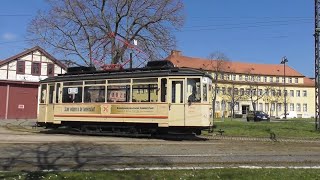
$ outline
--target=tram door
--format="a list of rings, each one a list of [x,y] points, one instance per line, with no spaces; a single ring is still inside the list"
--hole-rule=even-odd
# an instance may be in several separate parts
[[[46,110],[46,121],[52,122],[53,121],[54,111],[53,113],[54,109],[54,103],[53,105],[54,97],[54,86],[55,88],[54,84],[49,84],[48,89],[48,98]]]
[[[184,126],[185,124],[185,116],[184,89],[184,79],[170,79],[169,82],[170,84],[169,89],[170,87],[169,96],[169,126]]]

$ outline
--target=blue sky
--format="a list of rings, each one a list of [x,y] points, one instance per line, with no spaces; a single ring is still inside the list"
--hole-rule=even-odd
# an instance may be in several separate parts
[[[178,42],[177,49],[187,56],[207,58],[210,53],[217,51],[223,52],[233,61],[239,61],[253,63],[274,64],[278,64],[283,56],[287,56],[290,66],[308,77],[314,76],[314,40],[313,36],[314,28],[314,0],[270,0],[266,1],[256,0],[205,0],[197,1],[185,0],[185,10],[186,20],[184,28],[179,32],[175,32]],[[29,22],[38,10],[44,10],[48,8],[45,0],[30,0],[26,1],[16,0],[1,0],[0,13],[0,59],[5,59],[31,47],[24,42],[26,35],[26,29]]]

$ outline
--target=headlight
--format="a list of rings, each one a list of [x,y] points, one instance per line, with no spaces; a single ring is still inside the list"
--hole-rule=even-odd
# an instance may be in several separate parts
[[[257,116],[257,118],[261,118],[261,116]]]

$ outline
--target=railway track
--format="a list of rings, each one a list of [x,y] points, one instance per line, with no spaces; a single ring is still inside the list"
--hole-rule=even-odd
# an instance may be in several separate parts
[[[183,140],[199,141],[216,140],[221,140],[244,141],[253,141],[272,142],[276,142],[311,143],[320,143],[320,139],[294,139],[280,138],[274,139],[268,138],[240,137],[225,136],[219,135],[211,136],[209,135],[205,136],[201,135],[185,134],[154,135],[148,134],[125,134],[93,132],[83,132],[76,129],[47,129],[40,127],[35,127],[37,126],[32,127],[20,125],[23,123],[17,125],[9,123],[5,125],[6,130],[7,129],[14,132],[33,133],[56,134],[76,135],[99,136],[119,137],[140,138],[157,139],[182,141]],[[0,134],[7,134],[1,132]]]
[[[315,165],[319,165],[320,161],[320,155],[303,155],[291,157],[287,155],[242,155],[238,158],[234,156],[217,154],[218,155],[121,155],[85,156],[42,156],[10,158],[0,158],[1,162],[1,171],[26,170],[83,170],[87,169],[94,170],[100,170],[104,168],[117,168],[140,167],[159,167],[192,166],[196,167],[209,166],[223,166],[225,167],[237,165],[247,166],[260,165],[286,165],[284,166],[293,165],[306,165],[310,166]]]

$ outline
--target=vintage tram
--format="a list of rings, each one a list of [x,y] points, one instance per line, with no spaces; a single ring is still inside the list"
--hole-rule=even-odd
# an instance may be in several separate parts
[[[211,98],[212,92],[212,77],[208,74],[200,70],[174,67],[170,61],[151,61],[143,68],[102,71],[96,71],[86,68],[70,68],[67,73],[55,77],[51,77],[41,81],[39,96],[39,114],[37,122],[39,126],[44,126],[48,128],[55,128],[63,126],[77,129],[82,132],[111,133],[151,134],[158,133],[191,133],[200,134],[202,129],[209,129],[212,125]]]

